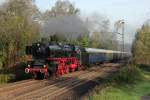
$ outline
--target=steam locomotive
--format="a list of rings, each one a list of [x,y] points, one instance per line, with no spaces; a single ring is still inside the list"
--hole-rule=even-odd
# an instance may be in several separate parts
[[[90,66],[88,65],[100,63],[117,61],[122,59],[126,59],[129,57],[129,53],[128,52],[124,52],[109,50],[100,49],[92,48],[85,48],[78,46],[69,44],[53,43],[47,43],[49,44],[38,42],[38,43],[34,43],[30,46],[26,46],[26,54],[32,58],[27,60],[28,65],[25,69],[25,72],[28,73],[32,74],[32,76],[36,79],[42,79],[47,78],[52,75],[60,76],[67,73],[76,71],[77,70],[84,69],[86,65],[87,66]]]

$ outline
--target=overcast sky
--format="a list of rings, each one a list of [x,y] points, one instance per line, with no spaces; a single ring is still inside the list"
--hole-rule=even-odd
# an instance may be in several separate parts
[[[0,4],[2,4],[2,2],[6,1],[4,0],[0,0]]]
[[[108,17],[111,23],[111,26],[113,26],[114,22],[120,19],[124,19],[126,24],[126,42],[131,42],[133,39],[135,32],[135,30],[143,24],[146,19],[150,18],[150,0],[70,0],[71,2],[75,4],[76,7],[80,9],[82,14],[90,14],[94,12],[100,13],[101,14],[107,16],[107,19]],[[43,11],[44,11],[51,8],[55,3],[58,0],[36,0],[36,3],[40,10]],[[4,0],[0,0],[0,4],[2,1],[6,1]]]

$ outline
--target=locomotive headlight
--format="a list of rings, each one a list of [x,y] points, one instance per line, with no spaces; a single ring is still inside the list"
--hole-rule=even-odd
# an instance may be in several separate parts
[[[28,67],[31,67],[29,64]]]
[[[25,70],[25,73],[29,73],[30,71],[27,67]]]
[[[46,68],[46,65],[43,65],[44,68]]]

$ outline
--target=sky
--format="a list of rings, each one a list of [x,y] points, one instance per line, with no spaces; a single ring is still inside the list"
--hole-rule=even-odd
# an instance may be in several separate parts
[[[149,17],[150,17],[150,0],[68,0],[75,4],[75,6],[81,10],[81,14],[82,12],[86,13],[90,13],[97,12],[101,14],[106,15],[110,20],[115,21],[121,19],[123,19],[128,22],[132,24],[133,26],[134,24],[138,25],[143,24],[141,23]],[[52,6],[53,6],[56,1],[57,0],[36,0],[36,3],[39,8],[43,11],[50,8]]]
[[[150,0],[68,0],[71,1],[73,4],[74,2],[75,7],[79,8],[82,14],[91,14],[95,12],[100,14],[103,15],[107,16],[107,19],[108,17],[111,23],[111,26],[113,26],[113,25],[116,21],[120,19],[124,19],[126,25],[125,26],[125,34],[126,32],[125,38],[126,42],[127,42],[131,43],[133,39],[137,29],[138,28],[149,18],[150,18]],[[39,7],[41,11],[45,11],[45,10],[49,9],[55,4],[56,0],[36,0],[36,3],[38,7]]]
[[[114,24],[117,20],[124,19],[125,23],[125,34],[126,32],[125,38],[126,42],[130,42],[131,43],[133,39],[137,29],[138,28],[149,18],[150,18],[150,0],[68,0],[71,1],[75,6],[75,7],[79,8],[81,12],[81,14],[86,15],[90,14],[95,13],[95,12],[105,16],[107,16],[107,18],[109,18],[111,24],[112,30]],[[45,10],[49,9],[53,6],[57,0],[35,0],[36,2],[36,4],[40,10],[44,12]],[[1,3],[2,2],[6,0],[0,0],[0,5]]]
[[[0,0],[0,4],[1,4],[6,0]]]

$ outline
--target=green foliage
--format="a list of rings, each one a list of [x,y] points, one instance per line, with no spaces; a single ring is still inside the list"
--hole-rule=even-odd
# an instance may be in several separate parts
[[[136,66],[141,69],[145,71],[146,72],[150,72],[150,65],[141,64],[137,64]]]
[[[150,57],[150,51],[149,53],[150,49],[150,25],[147,23],[146,23],[140,28],[142,29],[139,29],[136,35],[135,39],[133,43],[132,49],[133,57],[134,62],[138,64],[150,64],[150,59],[149,61]]]
[[[89,38],[89,43],[90,47],[96,48],[109,49],[113,50],[117,50],[118,42],[116,40],[115,34],[114,34],[107,32],[93,32],[92,36]],[[115,36],[112,36],[113,35]]]
[[[114,78],[113,76],[112,81],[118,84],[132,84],[136,82],[136,81],[141,79],[142,77],[141,73],[138,67],[137,67],[133,65],[129,65],[127,66],[126,66],[122,68],[121,69],[115,76],[114,74]]]
[[[62,42],[67,43],[77,45],[84,47],[89,47],[89,39],[88,35],[83,35],[78,37],[77,39],[73,40],[69,40],[62,34],[57,34],[53,35],[48,38],[46,37],[42,38],[42,42],[49,42],[47,41],[55,42],[59,42],[64,43]]]
[[[99,48],[100,46],[100,34],[98,32],[94,32],[90,40],[90,43],[91,47],[95,48]]]
[[[15,76],[12,74],[0,74],[0,83],[7,83],[15,79]]]
[[[150,94],[150,87],[149,83],[150,81],[148,80],[146,81],[142,81],[139,83],[135,85],[133,86],[135,87],[129,86],[115,86],[117,87],[110,86],[103,89],[100,91],[99,89],[99,93],[95,93],[92,97],[89,98],[92,98],[88,100],[140,100],[142,96],[144,96],[148,94],[149,92]]]
[[[67,41],[67,40],[63,34],[55,34],[51,36],[50,37],[50,41],[57,42],[63,42]]]
[[[16,62],[20,62],[22,59],[25,53],[24,53],[26,45],[38,40],[39,38],[39,28],[37,23],[33,22],[32,18],[33,16],[33,14],[36,8],[32,5],[32,1],[30,0],[10,0],[5,4],[8,6],[2,5],[4,9],[0,10],[0,29],[1,27],[0,34],[0,66],[3,67],[13,66]]]
[[[140,68],[142,68],[142,69],[137,69],[137,67],[129,68],[127,68],[131,70],[135,69],[133,70],[139,70],[135,72],[132,71],[131,72],[130,72],[125,69],[127,71],[122,71],[124,72],[121,74],[125,74],[125,72],[129,74],[128,78],[129,77],[134,77],[133,79],[137,79],[138,78],[134,78],[140,75],[136,74],[137,73],[139,73],[143,75],[143,77],[138,77],[142,79],[139,80],[139,78],[136,83],[133,86],[133,84],[125,84],[119,85],[117,84],[113,85],[115,84],[107,85],[107,86],[103,88],[100,86],[101,87],[96,87],[96,89],[94,89],[93,94],[93,95],[89,97],[89,100],[140,100],[142,96],[145,96],[149,94],[150,92],[150,84],[149,86],[150,80],[150,72],[146,73],[145,74],[145,69],[143,70],[142,66],[140,64]],[[121,76],[123,80],[123,82],[127,83],[126,82],[125,80],[129,80],[131,79],[124,77],[126,76],[121,75]],[[130,73],[132,72],[135,74],[132,74]],[[132,83],[131,80],[129,83],[131,82]],[[120,81],[122,81],[121,79]]]
[[[26,74],[24,70],[26,68],[27,64],[22,62],[23,63],[20,63],[17,65],[13,67],[0,69],[0,75],[4,76],[5,77],[0,77],[0,80],[2,80],[6,83],[12,81],[10,82],[16,81],[23,80],[31,78],[31,75],[30,74]],[[8,81],[4,81],[7,79],[10,79]]]
[[[89,37],[86,33],[85,35],[78,37],[77,41],[76,45],[77,44],[83,47],[89,47]]]

